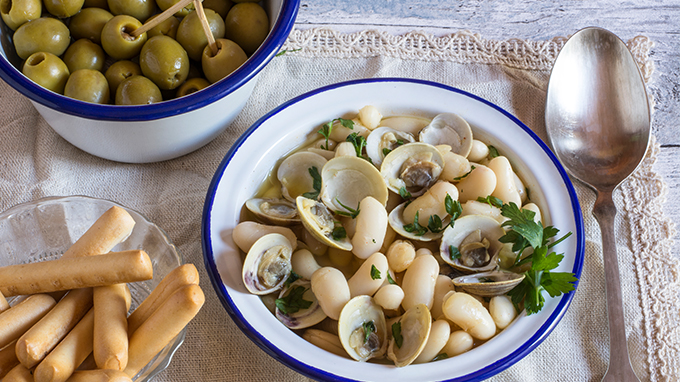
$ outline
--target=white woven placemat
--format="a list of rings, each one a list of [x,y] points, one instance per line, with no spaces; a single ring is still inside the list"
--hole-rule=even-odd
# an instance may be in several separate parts
[[[512,113],[545,139],[543,116],[545,93],[549,70],[565,39],[561,37],[547,41],[489,40],[465,31],[442,37],[416,32],[396,37],[374,31],[344,34],[325,29],[294,31],[284,47],[288,53],[276,58],[264,69],[251,99],[232,126],[207,146],[187,156],[162,163],[142,165],[122,164],[96,158],[75,148],[55,134],[27,100],[4,83],[0,83],[0,167],[0,208],[4,209],[21,202],[45,196],[82,194],[111,199],[140,211],[166,230],[187,260],[197,265],[202,275],[201,285],[208,295],[205,307],[190,325],[186,339],[169,368],[156,377],[156,381],[300,381],[307,380],[268,356],[242,334],[223,309],[202,266],[200,222],[205,194],[214,171],[235,139],[261,116],[288,99],[327,84],[366,77],[404,77],[425,79],[451,85],[485,98]],[[670,251],[675,228],[664,215],[666,184],[652,168],[659,149],[654,142],[643,165],[614,195],[619,209],[616,227],[631,358],[638,374],[646,381],[674,381],[680,374],[680,326],[678,265]],[[569,310],[552,334],[532,354],[490,380],[497,381],[598,381],[608,366],[608,338],[599,229],[591,214],[594,193],[577,184],[586,230],[586,260],[577,293]],[[650,41],[643,36],[628,42],[647,80],[651,79]]]

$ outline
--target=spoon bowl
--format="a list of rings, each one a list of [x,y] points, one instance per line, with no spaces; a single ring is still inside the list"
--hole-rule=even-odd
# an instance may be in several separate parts
[[[548,137],[557,157],[572,175],[595,190],[597,194],[593,212],[601,227],[610,336],[610,364],[603,381],[639,381],[632,369],[627,348],[618,266],[613,225],[616,212],[612,197],[612,191],[638,167],[645,155],[650,140],[650,110],[644,82],[637,65],[626,45],[615,34],[600,28],[587,28],[577,32],[567,41],[557,57],[551,73],[547,93],[545,120]]]

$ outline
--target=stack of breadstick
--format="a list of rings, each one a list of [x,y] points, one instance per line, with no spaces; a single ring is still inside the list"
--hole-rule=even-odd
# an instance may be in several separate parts
[[[113,207],[107,211],[57,260],[0,267],[0,378],[3,382],[20,381],[33,381],[38,382],[131,381],[196,315],[204,302],[204,295],[198,284],[199,278],[196,268],[191,264],[182,265],[169,273],[140,305],[128,317],[131,301],[128,283],[153,279],[153,267],[148,255],[142,250],[109,252],[119,243],[129,236],[135,224],[134,220],[123,208]],[[4,297],[21,296],[12,308]]]

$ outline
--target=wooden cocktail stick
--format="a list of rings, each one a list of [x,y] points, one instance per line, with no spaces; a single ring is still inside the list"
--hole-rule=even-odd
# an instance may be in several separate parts
[[[218,50],[217,46],[208,21],[202,6],[201,0],[193,0],[197,14],[201,23],[204,32],[208,41],[208,45],[210,48],[213,56],[217,54]]]
[[[135,38],[148,31],[161,23],[191,3],[194,0],[181,0],[157,16],[150,20],[140,27],[131,32],[130,35]]]

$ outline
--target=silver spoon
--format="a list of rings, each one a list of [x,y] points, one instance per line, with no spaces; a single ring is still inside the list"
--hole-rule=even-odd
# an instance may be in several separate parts
[[[635,170],[644,157],[650,139],[650,112],[644,82],[635,61],[624,43],[612,33],[599,28],[587,28],[577,32],[566,43],[557,57],[551,73],[547,92],[545,122],[549,139],[558,158],[573,176],[593,188],[598,195],[592,211],[601,228],[610,337],[610,364],[603,381],[621,382],[639,381],[631,366],[627,346],[614,229],[616,210],[612,197],[613,190]]]

